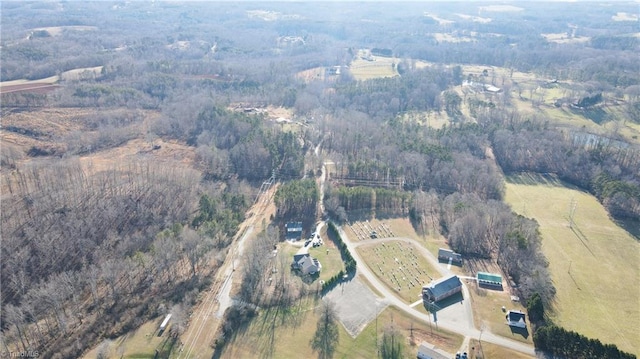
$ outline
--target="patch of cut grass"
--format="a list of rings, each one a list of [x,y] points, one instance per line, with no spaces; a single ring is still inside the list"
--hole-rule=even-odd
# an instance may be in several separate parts
[[[530,356],[526,354],[516,351],[505,348],[491,343],[485,342],[479,343],[476,339],[471,339],[467,350],[470,359],[478,359],[499,358],[522,359],[526,359],[537,358],[534,356]]]
[[[495,334],[508,338],[533,345],[532,336],[532,329],[528,323],[527,333],[514,333],[506,323],[505,312],[501,311],[504,305],[506,311],[511,310],[519,310],[526,313],[526,309],[521,303],[511,301],[509,291],[499,291],[488,289],[478,287],[475,283],[469,283],[468,288],[472,298],[474,317],[474,321],[477,328],[482,328],[483,324],[490,331]]]
[[[636,341],[640,336],[640,307],[637,302],[640,295],[640,261],[640,243],[627,232],[612,221],[603,206],[592,195],[565,185],[558,181],[548,181],[535,175],[520,175],[508,177],[505,200],[517,212],[525,216],[535,218],[540,225],[543,253],[549,261],[549,269],[557,292],[551,319],[557,324],[603,342],[615,344],[624,351],[640,354]],[[569,213],[574,204],[573,226],[569,227]]]

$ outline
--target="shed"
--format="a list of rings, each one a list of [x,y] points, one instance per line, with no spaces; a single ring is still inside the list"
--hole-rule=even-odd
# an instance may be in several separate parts
[[[462,284],[458,276],[454,275],[449,277],[445,277],[438,280],[430,283],[429,285],[423,286],[422,293],[424,298],[430,301],[436,302],[442,300],[462,291]]]
[[[301,239],[303,230],[302,222],[289,222],[285,224],[285,239],[290,240],[296,241]]]
[[[159,330],[161,334],[166,328],[172,316],[172,314],[167,314],[165,318],[161,324]]]

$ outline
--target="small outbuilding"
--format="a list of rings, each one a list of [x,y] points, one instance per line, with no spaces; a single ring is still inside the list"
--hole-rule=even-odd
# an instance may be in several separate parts
[[[285,239],[289,240],[294,241],[300,240],[302,238],[303,230],[302,222],[289,222],[285,224]]]
[[[427,285],[422,288],[423,299],[433,302],[437,302],[441,300],[445,299],[457,293],[461,292],[462,288],[462,284],[458,276],[454,275],[453,276],[447,277],[442,278]]]
[[[451,263],[458,265],[462,265],[462,255],[451,250],[442,248],[439,248],[438,254],[438,258],[440,261],[447,262],[451,261]]]
[[[522,328],[526,328],[526,315],[522,311],[516,310],[509,310],[506,316],[506,319],[509,326],[513,327]]]

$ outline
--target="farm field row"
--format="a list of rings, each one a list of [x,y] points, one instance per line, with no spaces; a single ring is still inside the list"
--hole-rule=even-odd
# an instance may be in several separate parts
[[[591,195],[557,181],[546,181],[534,175],[509,176],[506,188],[506,200],[518,214],[536,219],[539,223],[543,240],[542,250],[549,262],[549,270],[557,291],[555,303],[551,317],[554,322],[570,330],[575,330],[586,336],[599,339],[605,343],[614,343],[622,350],[638,354],[637,340],[640,336],[640,308],[637,301],[640,296],[640,263],[640,244],[631,235],[611,220],[603,206]],[[570,225],[569,214],[574,207],[573,225]]]

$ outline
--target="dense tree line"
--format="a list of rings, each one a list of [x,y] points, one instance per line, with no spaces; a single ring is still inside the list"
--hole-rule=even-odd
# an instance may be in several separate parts
[[[280,186],[277,190],[274,199],[277,209],[277,216],[284,219],[299,219],[306,218],[311,221],[315,220],[315,215],[320,194],[315,179],[304,179],[302,180],[295,180],[287,182]]]
[[[612,215],[619,218],[640,218],[640,179],[636,170],[640,165],[640,150],[635,146],[624,143],[615,139],[592,134],[575,132],[562,132],[546,128],[544,124],[515,116],[508,117],[494,112],[490,117],[480,120],[488,126],[497,126],[502,127],[492,132],[490,138],[496,159],[504,171],[508,173],[527,171],[531,172],[556,174],[559,178],[589,191],[598,197]]]
[[[555,293],[555,289],[553,285],[547,268],[548,264],[541,251],[541,239],[537,222],[514,213],[506,204],[494,200],[486,201],[479,200],[477,196],[455,193],[444,198],[441,204],[441,211],[440,218],[442,229],[451,247],[456,251],[464,254],[469,257],[495,258],[502,271],[514,279],[523,298],[528,298],[534,293],[539,293],[547,304],[551,301]]]
[[[408,213],[409,207],[410,194],[404,191],[374,187],[375,188],[361,186],[353,187],[342,186],[332,191],[332,195],[337,197],[339,205],[348,211],[362,211],[381,214],[397,216],[403,216]]]

